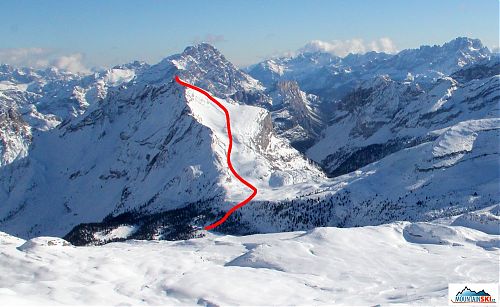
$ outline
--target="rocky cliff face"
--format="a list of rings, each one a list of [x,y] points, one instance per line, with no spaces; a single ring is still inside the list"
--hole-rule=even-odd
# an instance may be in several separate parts
[[[315,142],[320,132],[323,128],[323,119],[319,114],[319,109],[320,101],[318,97],[301,91],[296,81],[279,81],[270,92],[272,99],[272,115],[275,128],[278,134],[283,136],[289,140],[294,147],[303,152],[313,143]]]
[[[27,150],[32,138],[31,130],[29,126],[22,118],[18,111],[12,108],[3,110],[0,114],[0,166],[7,165],[19,157],[24,157],[28,154]]]

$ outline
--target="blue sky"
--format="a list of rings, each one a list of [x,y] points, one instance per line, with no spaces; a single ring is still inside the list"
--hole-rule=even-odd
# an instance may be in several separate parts
[[[57,1],[18,0],[0,2],[0,61],[15,64],[45,65],[54,62],[59,56],[66,56],[67,61],[75,60],[86,66],[109,66],[137,59],[153,63],[170,54],[181,52],[186,46],[198,41],[210,41],[238,66],[257,62],[265,58],[296,50],[313,40],[326,42],[332,52],[342,53],[348,51],[375,49],[391,51],[417,47],[423,44],[441,44],[459,36],[466,36],[480,39],[490,48],[498,48],[499,24],[499,0],[432,0],[406,1],[394,0],[362,1],[310,0],[224,1],[220,0],[208,1],[197,0],[183,1],[119,1],[113,0]]]

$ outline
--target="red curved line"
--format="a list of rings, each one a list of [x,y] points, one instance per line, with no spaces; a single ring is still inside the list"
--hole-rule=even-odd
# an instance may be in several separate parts
[[[239,175],[234,169],[230,158],[232,149],[233,142],[230,124],[230,116],[227,108],[222,105],[219,101],[212,97],[209,93],[202,89],[191,84],[187,83],[183,81],[177,76],[175,76],[175,81],[180,84],[184,86],[192,89],[199,92],[204,95],[210,100],[216,104],[225,113],[227,132],[229,140],[229,144],[227,154],[227,163],[229,168],[233,175],[254,192],[248,197],[244,200],[231,208],[221,219],[210,225],[203,228],[208,231],[217,227],[226,221],[229,216],[238,209],[242,207],[252,200],[257,194],[257,189],[251,184]]]

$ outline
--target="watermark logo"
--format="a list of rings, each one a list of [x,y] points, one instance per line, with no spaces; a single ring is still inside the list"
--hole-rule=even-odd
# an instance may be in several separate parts
[[[497,306],[498,298],[498,283],[469,283],[467,284],[449,284],[449,295],[450,305],[454,305],[458,304],[463,305],[475,305],[482,304],[494,306]]]

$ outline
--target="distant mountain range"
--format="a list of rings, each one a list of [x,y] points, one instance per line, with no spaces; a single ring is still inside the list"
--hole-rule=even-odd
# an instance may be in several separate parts
[[[349,226],[372,225],[399,220],[424,221],[457,215],[499,203],[499,141],[500,59],[475,39],[458,38],[441,46],[424,46],[392,55],[374,52],[337,57],[327,53],[303,53],[293,57],[270,59],[241,70],[235,67],[213,45],[201,44],[186,48],[183,53],[169,56],[156,65],[134,62],[84,76],[53,69],[41,70],[0,65],[0,230],[26,238],[42,235],[64,236],[77,245],[132,238],[163,239],[185,238],[203,235],[199,228],[215,220],[236,202],[247,197],[248,191],[227,171],[225,155],[227,143],[223,113],[202,96],[175,83],[174,76],[205,89],[218,98],[230,111],[235,142],[232,159],[239,173],[259,189],[256,199],[232,216],[218,231],[237,234],[307,229],[318,226]],[[119,227],[130,229],[117,236],[95,236]]]

